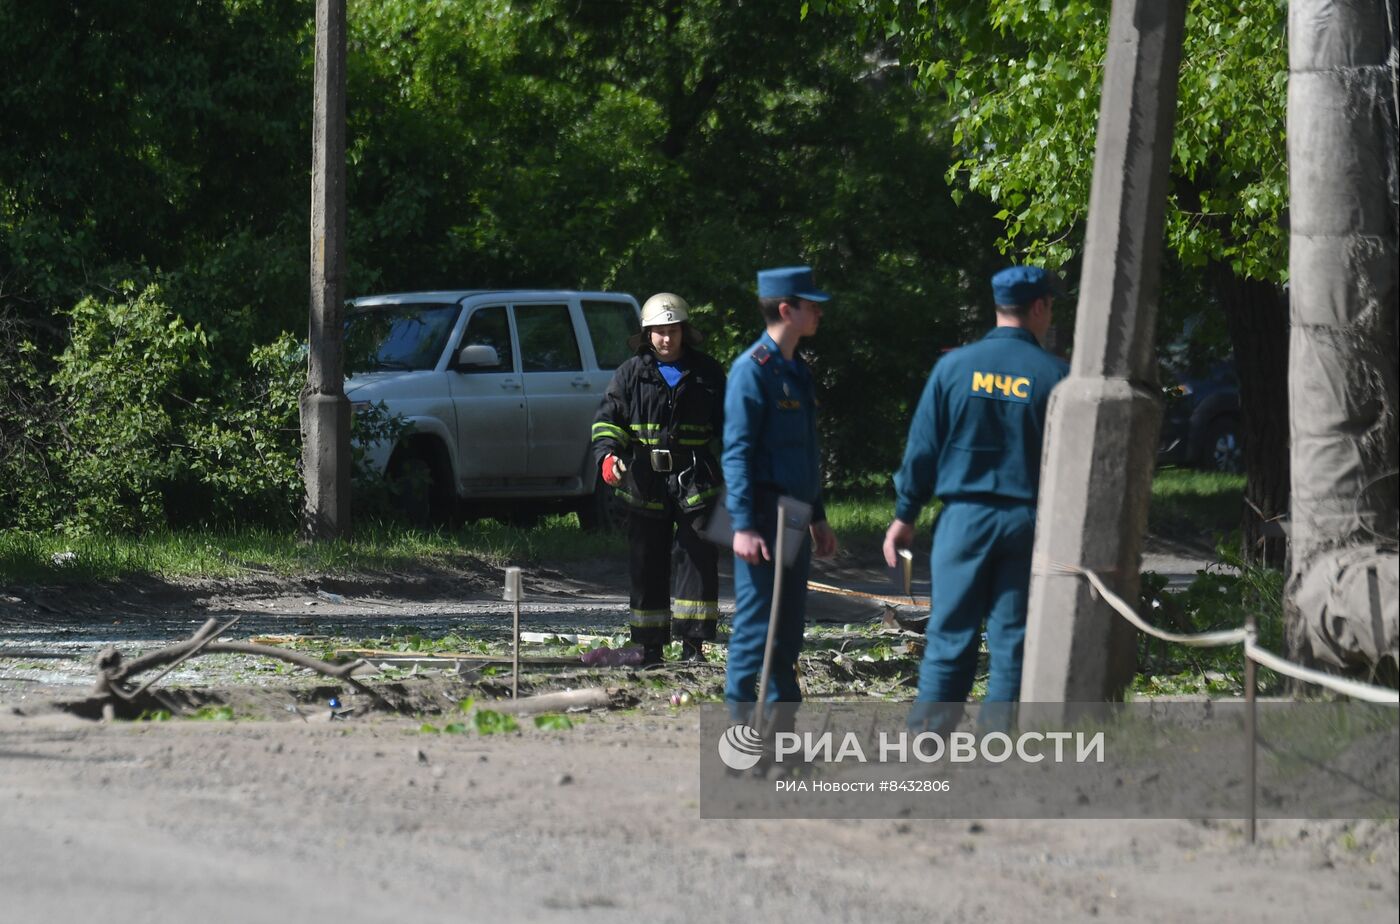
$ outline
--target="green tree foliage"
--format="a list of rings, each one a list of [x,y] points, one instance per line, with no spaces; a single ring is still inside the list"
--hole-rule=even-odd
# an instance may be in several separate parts
[[[161,0],[133,4],[110,0],[57,4],[0,0],[0,44],[6,63],[0,117],[6,129],[0,162],[0,295],[23,306],[28,316],[52,319],[78,301],[128,278],[145,279],[158,270],[192,277],[165,281],[166,296],[181,300],[184,317],[203,325],[216,352],[225,336],[244,344],[232,349],[234,359],[243,359],[248,341],[271,339],[289,318],[267,319],[266,302],[287,299],[289,282],[304,290],[299,254],[284,254],[283,231],[304,236],[309,102],[307,4],[293,0],[243,0],[207,3]],[[241,294],[225,301],[208,290],[216,278],[218,289],[241,285]]]
[[[205,332],[172,312],[160,287],[123,283],[111,297],[85,297],[69,313],[68,344],[53,362],[53,375],[46,381],[39,375],[32,342],[5,351],[15,372],[8,385],[12,399],[0,416],[6,451],[0,455],[0,509],[8,523],[30,529],[61,528],[70,533],[137,530],[179,521],[181,512],[191,508],[219,521],[288,519],[299,491],[296,402],[306,359],[289,336],[253,351],[247,379],[224,395],[211,386],[214,379]]]
[[[34,341],[32,329],[15,315],[9,305],[0,304],[0,524],[28,525],[22,515],[22,500],[26,500],[30,509],[44,509],[61,491],[55,479],[56,464],[49,459],[49,448],[56,421],[60,419],[57,397],[49,387],[47,377],[42,371],[44,356]]]
[[[953,208],[945,176],[953,164],[937,137],[939,117],[904,68],[880,58],[874,42],[852,42],[858,19],[835,15],[804,22],[795,3],[520,0],[354,0],[349,4],[349,294],[444,287],[559,286],[681,292],[694,306],[713,353],[728,361],[760,331],[752,278],[760,266],[808,260],[836,297],[812,352],[824,389],[831,470],[844,479],[895,466],[911,404],[937,351],[970,338],[985,322],[985,277],[995,264],[993,207]],[[295,506],[297,340],[305,327],[312,4],[303,0],[50,4],[0,0],[0,47],[9,63],[0,103],[8,143],[0,151],[0,357],[15,404],[0,413],[0,523],[101,522],[123,526],[233,518],[289,520]],[[105,453],[126,453],[120,476],[99,484]],[[120,369],[103,352],[120,348]]]
[[[928,86],[941,88],[952,106],[955,159],[948,176],[999,205],[1003,248],[1055,266],[1067,263],[1079,253],[1087,210],[1110,5],[1106,0],[1025,3],[1020,0],[943,0],[937,4],[904,0],[852,0],[841,4],[812,0],[811,9],[858,8],[866,17],[866,29],[882,28]],[[1287,277],[1287,241],[1280,220],[1288,202],[1284,132],[1287,71],[1284,0],[1194,0],[1189,4],[1179,86],[1166,240],[1175,254],[1188,267],[1222,262],[1242,277],[1281,282]]]
[[[59,464],[72,499],[68,523],[79,530],[140,528],[158,523],[165,513],[161,487],[185,466],[184,448],[174,444],[176,404],[180,395],[191,392],[195,377],[208,367],[202,353],[205,343],[202,331],[167,313],[158,288],[151,286],[138,293],[128,285],[121,298],[105,301],[86,297],[71,311],[70,342],[59,358],[54,380],[61,407],[61,425],[53,456]]]
[[[1281,564],[1282,542],[1264,540],[1264,521],[1287,511],[1287,311],[1280,287],[1287,277],[1285,116],[1287,67],[1285,36],[1286,0],[1192,0],[1187,10],[1166,224],[1168,253],[1158,342],[1179,336],[1185,317],[1206,308],[1221,309],[1239,371],[1248,507],[1243,520],[1246,555]],[[1051,265],[1073,264],[1082,249],[1111,4],[1105,0],[809,0],[807,14],[859,15],[865,35],[882,39],[893,54],[919,71],[921,85],[943,96],[950,108],[955,154],[947,177],[959,188],[995,204],[1003,251]]]
[[[33,344],[13,344],[15,325],[0,317],[0,347],[17,361],[7,387],[11,400],[1,409],[0,508],[9,524],[36,531],[56,527],[71,535],[198,523],[290,525],[302,497],[298,397],[305,380],[306,350],[290,333],[252,349],[239,378],[225,377],[217,389],[205,332],[174,314],[158,285],[141,289],[124,282],[112,297],[86,297],[70,312],[69,341],[48,384],[37,374]],[[395,439],[405,428],[381,407],[360,409],[353,420],[357,437]],[[388,513],[388,498],[357,449],[353,469],[357,491],[377,514]]]
[[[189,404],[185,435],[189,445],[189,465],[182,478],[181,491],[202,494],[211,517],[224,522],[275,521],[298,508],[302,486],[299,469],[299,396],[306,377],[306,352],[300,341],[285,332],[272,343],[254,348],[247,361],[248,374],[234,384],[232,394],[218,403],[204,396]]]
[[[396,252],[371,282],[386,289],[471,284],[596,286],[637,292],[677,291],[691,301],[712,352],[727,361],[759,333],[752,278],[760,266],[809,261],[838,298],[811,349],[823,383],[830,470],[840,479],[895,467],[909,409],[938,350],[969,339],[990,314],[984,279],[995,265],[990,209],[954,209],[944,176],[950,165],[945,148],[932,140],[936,114],[922,101],[907,72],[852,42],[853,18],[802,21],[794,4],[612,2],[603,5],[537,0],[525,3],[365,3],[352,9],[351,48],[365,51],[352,68],[353,199],[377,210],[351,223],[357,252]],[[963,311],[970,304],[988,309],[981,322]],[[363,105],[353,100],[400,100],[403,105]],[[433,170],[411,169],[423,157]]]

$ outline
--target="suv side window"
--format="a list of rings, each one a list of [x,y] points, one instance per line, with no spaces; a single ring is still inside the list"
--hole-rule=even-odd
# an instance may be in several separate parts
[[[568,305],[562,304],[515,305],[515,315],[520,341],[523,372],[565,372],[582,370],[581,356],[575,335]]]
[[[640,331],[636,313],[631,305],[623,302],[583,300],[582,305],[599,369],[614,370],[634,353],[628,346],[629,338]]]
[[[485,345],[495,348],[500,361],[496,367],[484,367],[480,366],[459,368],[455,370],[464,374],[481,373],[505,373],[514,372],[514,361],[508,320],[505,306],[493,306],[478,309],[472,314],[458,348],[474,345]]]

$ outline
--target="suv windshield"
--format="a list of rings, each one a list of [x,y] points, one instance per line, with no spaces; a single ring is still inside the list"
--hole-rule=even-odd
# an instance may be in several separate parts
[[[348,373],[388,370],[429,370],[434,368],[441,356],[460,310],[457,304],[418,303],[380,306],[352,311],[347,318],[346,343],[346,366]]]

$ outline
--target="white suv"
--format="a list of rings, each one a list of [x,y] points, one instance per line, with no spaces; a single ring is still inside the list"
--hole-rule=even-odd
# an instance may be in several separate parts
[[[417,292],[352,299],[346,330],[347,395],[356,409],[379,403],[411,426],[392,446],[382,442],[367,447],[368,462],[395,483],[416,485],[408,513],[416,519],[445,519],[456,501],[510,501],[496,506],[532,518],[542,506],[528,501],[563,501],[589,529],[606,516],[607,500],[589,449],[591,423],[615,368],[631,355],[627,340],[639,330],[639,309],[633,296],[615,293],[535,290]]]

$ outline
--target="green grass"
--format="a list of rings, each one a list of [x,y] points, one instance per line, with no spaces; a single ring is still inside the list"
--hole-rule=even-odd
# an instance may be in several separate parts
[[[1149,530],[1169,537],[1214,545],[1219,537],[1228,536],[1239,528],[1242,515],[1244,476],[1177,468],[1163,468],[1154,475],[1149,513]],[[857,492],[842,492],[826,499],[827,518],[845,547],[882,539],[895,511],[892,491],[871,488]],[[934,499],[921,514],[916,533],[925,542],[940,504]]]
[[[1229,535],[1239,528],[1243,513],[1245,476],[1177,468],[1159,469],[1154,477],[1149,515],[1149,531],[1173,538],[1210,540],[1214,535]]]
[[[46,583],[73,584],[115,579],[132,575],[149,575],[171,578],[220,578],[261,575],[346,574],[440,567],[448,570],[470,559],[492,566],[624,556],[627,552],[623,536],[582,533],[572,515],[546,518],[538,528],[524,529],[482,520],[459,529],[426,532],[395,525],[372,524],[360,527],[353,539],[323,543],[304,543],[293,534],[254,529],[232,532],[162,532],[136,536],[68,536],[58,533],[33,534],[12,530],[0,531],[0,583]]]
[[[1214,556],[1223,567],[1212,567],[1199,573],[1185,590],[1166,594],[1165,579],[1147,572],[1143,574],[1139,612],[1165,630],[1195,634],[1243,627],[1248,614],[1254,614],[1260,645],[1276,653],[1284,653],[1283,606],[1284,575],[1273,569],[1243,561],[1236,546],[1220,544]],[[1131,691],[1139,695],[1241,695],[1244,690],[1244,660],[1240,645],[1200,648],[1177,645],[1138,635],[1138,672]],[[1257,687],[1261,694],[1270,695],[1283,691],[1283,679],[1265,667],[1258,670]]]
[[[829,523],[842,543],[848,547],[855,541],[875,540],[877,545],[884,535],[894,516],[895,505],[893,497],[863,493],[859,495],[850,494],[833,496],[825,500],[825,507]],[[930,529],[940,505],[935,499],[922,512],[917,523],[918,531],[921,535],[926,535]]]
[[[264,530],[156,532],[140,536],[71,535],[0,530],[0,583],[78,584],[142,575],[176,578],[233,578],[259,575],[346,574],[439,568],[451,570],[472,560],[491,567],[625,557],[627,540],[622,535],[582,533],[572,515],[548,516],[538,527],[526,529],[483,520],[457,529],[427,532],[393,524],[362,524],[351,540],[312,544],[300,541],[293,533]],[[1231,532],[1239,525],[1243,477],[1166,468],[1154,477],[1150,528],[1174,537],[1206,538]],[[878,548],[895,508],[887,490],[869,490],[835,494],[826,501],[828,519],[846,549]],[[917,536],[925,546],[938,505],[935,500],[920,515]]]

